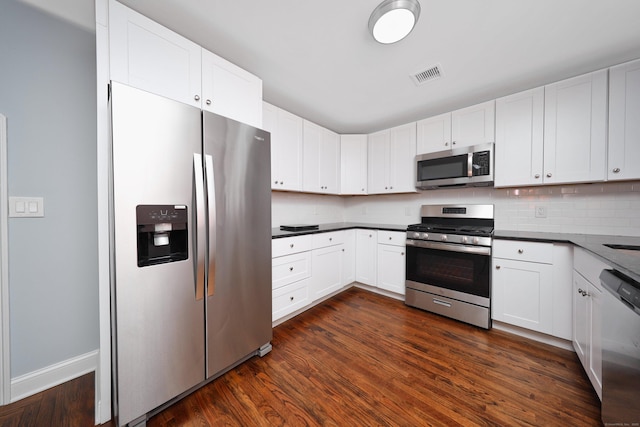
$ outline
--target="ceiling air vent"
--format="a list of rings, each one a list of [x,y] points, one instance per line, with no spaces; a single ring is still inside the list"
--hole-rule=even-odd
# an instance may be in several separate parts
[[[414,82],[418,86],[428,82],[442,77],[442,73],[440,65],[436,65],[429,68],[413,73],[411,77]]]

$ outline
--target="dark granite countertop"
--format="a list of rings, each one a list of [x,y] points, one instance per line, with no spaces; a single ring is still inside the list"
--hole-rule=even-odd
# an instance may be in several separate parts
[[[607,247],[605,244],[640,246],[640,237],[599,235],[537,232],[500,230],[496,230],[494,233],[494,239],[513,240],[521,240],[547,242],[553,242],[570,243],[580,247],[590,252],[599,257],[610,266],[635,280],[640,282],[640,251],[635,255]]]
[[[407,225],[378,224],[345,222],[338,223],[320,224],[318,230],[290,231],[284,231],[277,228],[272,228],[272,239],[319,233],[343,230],[360,228],[361,229],[372,229],[390,231],[397,231],[402,232],[406,231]]]

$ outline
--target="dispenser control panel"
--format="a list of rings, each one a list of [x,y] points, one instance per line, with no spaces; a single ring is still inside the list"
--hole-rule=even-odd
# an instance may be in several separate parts
[[[188,210],[186,205],[138,205],[136,209],[138,266],[142,267],[184,260],[188,259]]]

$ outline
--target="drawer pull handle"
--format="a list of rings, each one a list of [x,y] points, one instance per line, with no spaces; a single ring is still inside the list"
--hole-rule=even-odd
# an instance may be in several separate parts
[[[447,302],[439,300],[434,298],[433,301],[433,303],[444,306],[450,308],[451,306],[451,304]]]

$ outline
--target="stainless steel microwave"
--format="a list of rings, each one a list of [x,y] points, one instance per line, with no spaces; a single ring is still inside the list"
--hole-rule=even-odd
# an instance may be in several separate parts
[[[465,147],[433,153],[424,154],[416,156],[416,175],[416,189],[433,189],[455,187],[492,186],[494,179],[494,147],[492,143]]]

